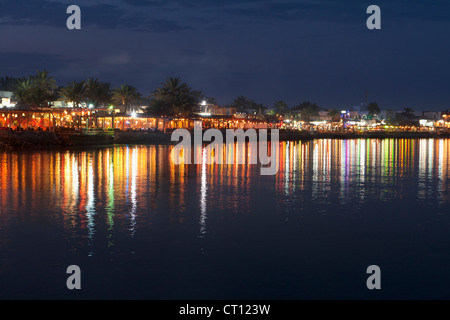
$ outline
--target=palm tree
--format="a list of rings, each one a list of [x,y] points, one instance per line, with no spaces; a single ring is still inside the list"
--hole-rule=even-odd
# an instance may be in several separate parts
[[[102,82],[97,79],[89,78],[86,83],[86,101],[88,105],[91,104],[96,108],[100,107],[100,106],[108,104],[111,100],[110,87],[110,82]]]
[[[37,71],[36,75],[30,77],[32,81],[34,86],[39,89],[47,92],[50,93],[54,91],[57,88],[56,81],[53,76],[49,76],[49,72],[48,71],[44,69],[43,71]]]
[[[32,89],[29,96],[29,104],[36,107],[48,107],[49,103],[54,96],[53,93],[49,93],[42,89],[38,87],[32,87]]]
[[[86,85],[85,81],[79,81],[81,82],[73,81],[67,85],[63,88],[62,88],[60,92],[63,97],[68,101],[72,102],[74,107],[78,108],[80,104],[86,100]]]
[[[182,83],[181,79],[178,77],[172,78],[174,77],[169,77],[165,82],[161,83],[163,85],[160,87],[155,89],[153,93],[156,99],[163,99],[167,97],[167,95],[175,95],[186,89],[186,84]]]
[[[319,113],[320,108],[316,103],[312,103],[309,101],[305,101],[294,107],[295,110],[300,110],[301,119],[304,121],[310,121],[311,117],[317,116]]]
[[[15,101],[16,99],[19,104],[30,104],[31,99],[30,98],[32,94],[33,84],[32,86],[32,82],[29,78],[22,80],[18,81],[17,85],[13,93],[14,95]]]
[[[369,115],[379,115],[381,111],[377,103],[376,102],[372,102],[368,104],[367,108],[369,112]]]
[[[139,102],[141,95],[137,90],[135,87],[125,84],[113,90],[112,99],[115,104],[123,106],[125,114],[127,114],[128,108],[131,104]]]
[[[21,104],[27,104],[32,105],[38,107],[43,107],[48,106],[51,101],[55,98],[55,90],[57,87],[56,82],[53,77],[54,76],[49,76],[49,72],[45,70],[41,71],[38,70],[36,75],[18,81],[14,93],[15,99]]]
[[[414,116],[413,109],[411,108],[404,108],[404,111],[401,113],[408,119],[412,119]]]
[[[283,101],[276,101],[273,106],[274,109],[276,110],[277,114],[284,114],[288,107],[287,103]]]
[[[246,96],[241,95],[239,96],[233,100],[233,104],[239,112],[245,112],[250,111],[253,109],[255,109],[256,103],[256,102],[246,97]]]
[[[148,115],[156,115],[161,116],[167,114],[168,110],[170,109],[168,105],[165,101],[153,98],[149,100],[147,104],[148,106],[145,110],[144,112]]]
[[[0,78],[0,90],[5,91],[15,91],[17,87],[18,82],[26,79],[23,77],[21,78],[17,78],[6,76]]]
[[[197,91],[191,91],[191,88],[187,84],[182,82],[178,77],[174,78],[170,77],[164,82],[163,82],[161,87],[157,88],[153,91],[151,96],[158,100],[164,101],[167,108],[167,113],[176,115],[180,115],[185,116],[191,113],[197,105],[202,94]]]
[[[170,77],[164,82],[163,82],[161,87],[157,88],[153,91],[152,96],[157,99],[167,101],[174,108],[180,97],[188,91],[190,90],[187,84],[183,83],[179,77],[174,78]]]

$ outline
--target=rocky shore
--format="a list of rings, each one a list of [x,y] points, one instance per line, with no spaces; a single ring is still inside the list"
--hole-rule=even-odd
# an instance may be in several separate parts
[[[117,131],[113,134],[93,135],[74,133],[34,132],[0,131],[0,150],[23,150],[65,148],[91,146],[105,146],[117,144],[177,144],[171,140],[171,133],[130,131]],[[317,132],[313,133],[287,130],[280,130],[279,141],[305,141],[317,139],[416,139],[450,138],[450,134],[441,134],[434,132],[394,132],[336,133]]]
[[[50,132],[43,132],[25,131],[21,132],[13,131],[0,131],[0,150],[23,150],[46,149],[64,148],[69,147],[83,146],[112,145],[113,143],[113,136],[97,136],[77,134],[58,133]]]
[[[157,132],[151,131],[116,131],[114,134],[113,142],[117,144],[175,144],[176,142],[171,142],[171,133],[166,133],[155,131]]]

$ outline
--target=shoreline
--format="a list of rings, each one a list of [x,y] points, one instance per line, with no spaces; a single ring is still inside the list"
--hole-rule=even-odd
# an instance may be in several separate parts
[[[42,150],[69,149],[81,147],[100,147],[120,145],[134,145],[138,144],[149,145],[175,145],[179,141],[171,141],[171,133],[131,131],[116,131],[114,135],[108,134],[91,135],[87,134],[73,133],[35,132],[28,132],[0,131],[0,151],[27,150]],[[326,132],[318,133],[287,131],[280,131],[279,141],[310,141],[318,139],[416,139],[445,139],[450,138],[450,133],[442,134],[434,132],[376,132],[354,133],[347,132],[341,133],[330,133]],[[270,132],[267,139],[270,141]]]

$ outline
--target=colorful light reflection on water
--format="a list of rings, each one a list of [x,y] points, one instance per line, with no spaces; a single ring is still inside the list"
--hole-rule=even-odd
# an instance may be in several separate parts
[[[0,153],[0,277],[4,282],[1,297],[71,297],[58,283],[65,284],[64,266],[77,262],[85,272],[88,284],[81,295],[129,298],[276,298],[341,297],[338,288],[343,286],[329,281],[336,272],[350,283],[342,292],[345,298],[369,294],[351,280],[351,273],[377,259],[391,270],[397,290],[384,292],[389,297],[428,296],[422,291],[414,292],[395,266],[405,262],[419,264],[424,272],[440,273],[450,263],[445,254],[450,236],[448,213],[450,208],[449,181],[450,140],[367,139],[363,140],[321,140],[306,142],[280,142],[279,171],[275,176],[260,176],[259,165],[221,165],[215,164],[175,165],[170,160],[171,146],[122,146],[79,150]],[[246,159],[253,154],[245,145],[237,145],[235,155]],[[422,280],[422,285],[438,294],[449,293],[434,289],[435,278]],[[197,280],[201,275],[206,283],[198,285]],[[109,283],[112,278],[116,279],[116,288]],[[310,262],[305,261],[306,253],[311,254]],[[53,275],[62,269],[59,279]],[[202,152],[203,160],[210,155]]]

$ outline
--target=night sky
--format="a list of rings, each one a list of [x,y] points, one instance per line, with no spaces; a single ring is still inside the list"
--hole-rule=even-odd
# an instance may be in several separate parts
[[[0,0],[0,75],[19,76],[34,74],[37,69],[48,69],[61,86],[72,80],[82,80],[92,76],[116,86],[126,83],[136,86],[146,96],[169,76],[178,76],[193,88],[216,98],[220,104],[229,104],[239,95],[245,95],[259,103],[270,106],[277,100],[284,100],[291,106],[306,100],[315,102],[325,108],[351,106],[364,102],[366,89],[369,101],[377,101],[382,109],[402,109],[409,106],[417,110],[441,110],[450,108],[450,0],[429,1],[399,0],[380,1],[286,0],[122,0],[103,1],[79,0],[74,1]],[[370,30],[366,28],[367,6],[375,4],[381,8],[381,30]],[[81,30],[68,30],[66,7],[76,3],[81,9]]]

